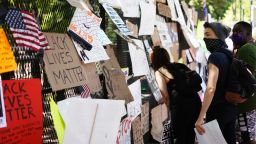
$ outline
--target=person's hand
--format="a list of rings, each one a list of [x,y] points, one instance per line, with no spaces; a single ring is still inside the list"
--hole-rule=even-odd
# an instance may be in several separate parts
[[[201,135],[205,133],[205,130],[203,126],[202,126],[204,122],[204,120],[200,118],[199,117],[195,124],[195,127],[199,134]]]

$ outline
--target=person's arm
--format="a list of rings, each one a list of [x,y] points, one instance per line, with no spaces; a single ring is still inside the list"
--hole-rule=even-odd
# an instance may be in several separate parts
[[[212,101],[216,88],[219,73],[219,69],[215,65],[210,63],[208,66],[209,74],[207,85],[205,93],[204,100],[202,104],[202,107],[198,118],[195,124],[195,127],[199,133],[199,134],[203,134],[205,131],[205,130],[202,125],[204,122],[204,117]]]
[[[167,88],[167,83],[163,75],[158,71],[155,72],[156,81],[160,90],[161,94],[162,94],[163,98],[162,98],[164,103],[169,107],[169,96]]]

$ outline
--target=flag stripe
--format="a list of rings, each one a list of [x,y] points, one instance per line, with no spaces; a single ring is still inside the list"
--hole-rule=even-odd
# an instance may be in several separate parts
[[[35,50],[49,48],[47,40],[43,34],[40,30],[36,20],[32,14],[26,11],[22,10],[21,11],[17,9],[10,9],[7,14],[5,19],[10,28],[18,46],[23,46],[31,48]]]

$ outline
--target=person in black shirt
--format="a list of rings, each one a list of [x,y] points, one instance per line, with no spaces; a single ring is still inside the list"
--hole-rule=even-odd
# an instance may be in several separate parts
[[[180,70],[190,70],[186,65],[179,63],[171,63],[169,55],[167,51],[163,48],[155,47],[151,56],[152,66],[155,72],[156,80],[158,84],[160,91],[163,96],[163,100],[167,105],[170,110],[171,114],[171,120],[174,137],[176,139],[175,144],[194,144],[195,140],[194,123],[195,123],[199,114],[201,107],[201,101],[199,96],[197,92],[186,92],[189,90],[184,89],[180,90],[178,87],[184,85],[184,78]]]
[[[211,54],[208,59],[208,76],[207,87],[205,93],[204,99],[198,120],[195,124],[196,130],[201,134],[205,133],[205,129],[202,125],[204,122],[204,117],[206,114],[206,122],[213,121],[211,120],[217,119],[219,125],[223,135],[228,144],[236,144],[235,129],[235,124],[237,112],[236,106],[232,104],[227,102],[225,98],[225,90],[229,66],[231,62],[232,58],[232,52],[229,51],[225,42],[225,40],[229,35],[231,29],[225,26],[220,23],[210,23],[206,22],[204,25],[205,28],[204,33],[204,40],[206,44],[207,49]]]

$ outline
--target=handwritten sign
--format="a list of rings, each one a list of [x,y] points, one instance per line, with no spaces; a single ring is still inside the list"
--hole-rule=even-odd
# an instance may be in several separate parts
[[[116,144],[131,144],[131,125],[134,118],[135,117],[126,117],[126,118],[121,121],[123,122],[121,122],[119,127],[117,139]]]
[[[89,88],[91,93],[95,93],[101,90],[102,89],[100,81],[99,76],[96,71],[96,64],[94,63],[90,63],[88,64],[84,64],[84,71],[85,69],[87,83],[85,84],[87,84]]]
[[[168,5],[160,3],[157,4],[158,8],[158,13],[163,16],[170,18],[172,18],[171,13],[171,11]]]
[[[127,87],[129,88],[129,89],[133,97],[134,101],[131,102],[127,104],[127,110],[128,116],[130,116],[137,117],[141,112],[141,107],[142,103],[141,96],[141,85],[140,80],[138,80]]]
[[[156,2],[166,3],[166,0],[156,0]]]
[[[6,127],[7,125],[6,120],[5,107],[3,93],[2,87],[2,83],[1,76],[0,77],[0,128]]]
[[[152,126],[151,130],[151,134],[155,140],[159,141],[160,143],[161,141],[162,134],[164,127],[163,129],[163,124],[162,124],[168,117],[168,113],[167,106],[164,104],[160,104],[162,105],[159,105],[151,110],[151,117],[152,115],[151,122]]]
[[[168,32],[168,28],[164,18],[160,16],[157,16],[157,20],[156,23],[160,38],[161,42],[163,48],[169,49],[172,45],[171,37],[170,36]]]
[[[141,15],[141,20],[140,24],[139,35],[152,35],[154,31],[155,20],[156,12],[156,6],[150,1],[146,2],[144,1],[140,1]]]
[[[149,102],[146,102],[146,103],[142,105],[141,110],[141,121],[142,133],[143,135],[147,133],[149,130]]]
[[[103,3],[102,6],[103,6],[105,10],[108,14],[114,23],[120,31],[121,33],[125,35],[128,35],[133,34],[131,32],[127,27],[123,21],[117,13],[111,6],[106,3]]]
[[[164,125],[164,129],[162,134],[161,143],[162,144],[168,144],[172,143],[172,137],[170,129],[171,129],[171,120],[169,120],[165,122]]]
[[[42,143],[43,121],[42,108],[41,84],[40,79],[29,79],[25,80],[3,80],[3,91],[5,107],[7,120],[7,128],[1,128],[0,131],[1,135],[0,136],[0,143],[5,144],[11,144],[15,143],[24,144],[37,144]]]
[[[102,19],[93,14],[91,11],[84,10],[77,8],[71,21],[69,28],[69,30],[71,30],[74,32],[94,47],[90,50],[91,51],[82,48],[80,45],[75,42],[74,43],[75,46],[78,53],[80,57],[83,61],[85,63],[97,62],[97,61],[109,59],[103,47],[103,45],[107,45],[112,43],[111,42],[104,32],[104,31],[100,29],[100,26]]]
[[[53,90],[54,91],[60,90],[62,89],[69,88],[85,84],[86,82],[86,75],[83,67],[76,52],[71,40],[66,34],[48,33],[44,33],[48,41],[51,49],[46,51],[44,56],[45,68],[48,79]]]
[[[126,103],[133,101],[133,97],[132,97],[131,93],[128,88],[127,83],[126,83],[124,74],[121,69],[114,54],[113,48],[109,47],[106,50],[110,58],[110,60],[105,61],[101,62],[101,65],[103,73],[106,79],[105,80],[105,84],[108,92],[108,96],[110,99],[121,100],[125,100]]]
[[[132,43],[128,43],[129,49],[132,65],[133,72],[134,76],[140,76],[149,74],[149,66],[145,51],[143,43],[141,40],[133,39],[133,40],[138,47],[137,47],[133,44]]]
[[[136,117],[132,123],[133,140],[134,144],[144,144],[142,131],[141,128],[141,122],[140,117]]]
[[[3,73],[13,71],[17,69],[17,65],[12,51],[7,38],[5,33],[3,29],[1,27],[0,30],[0,74]]]

